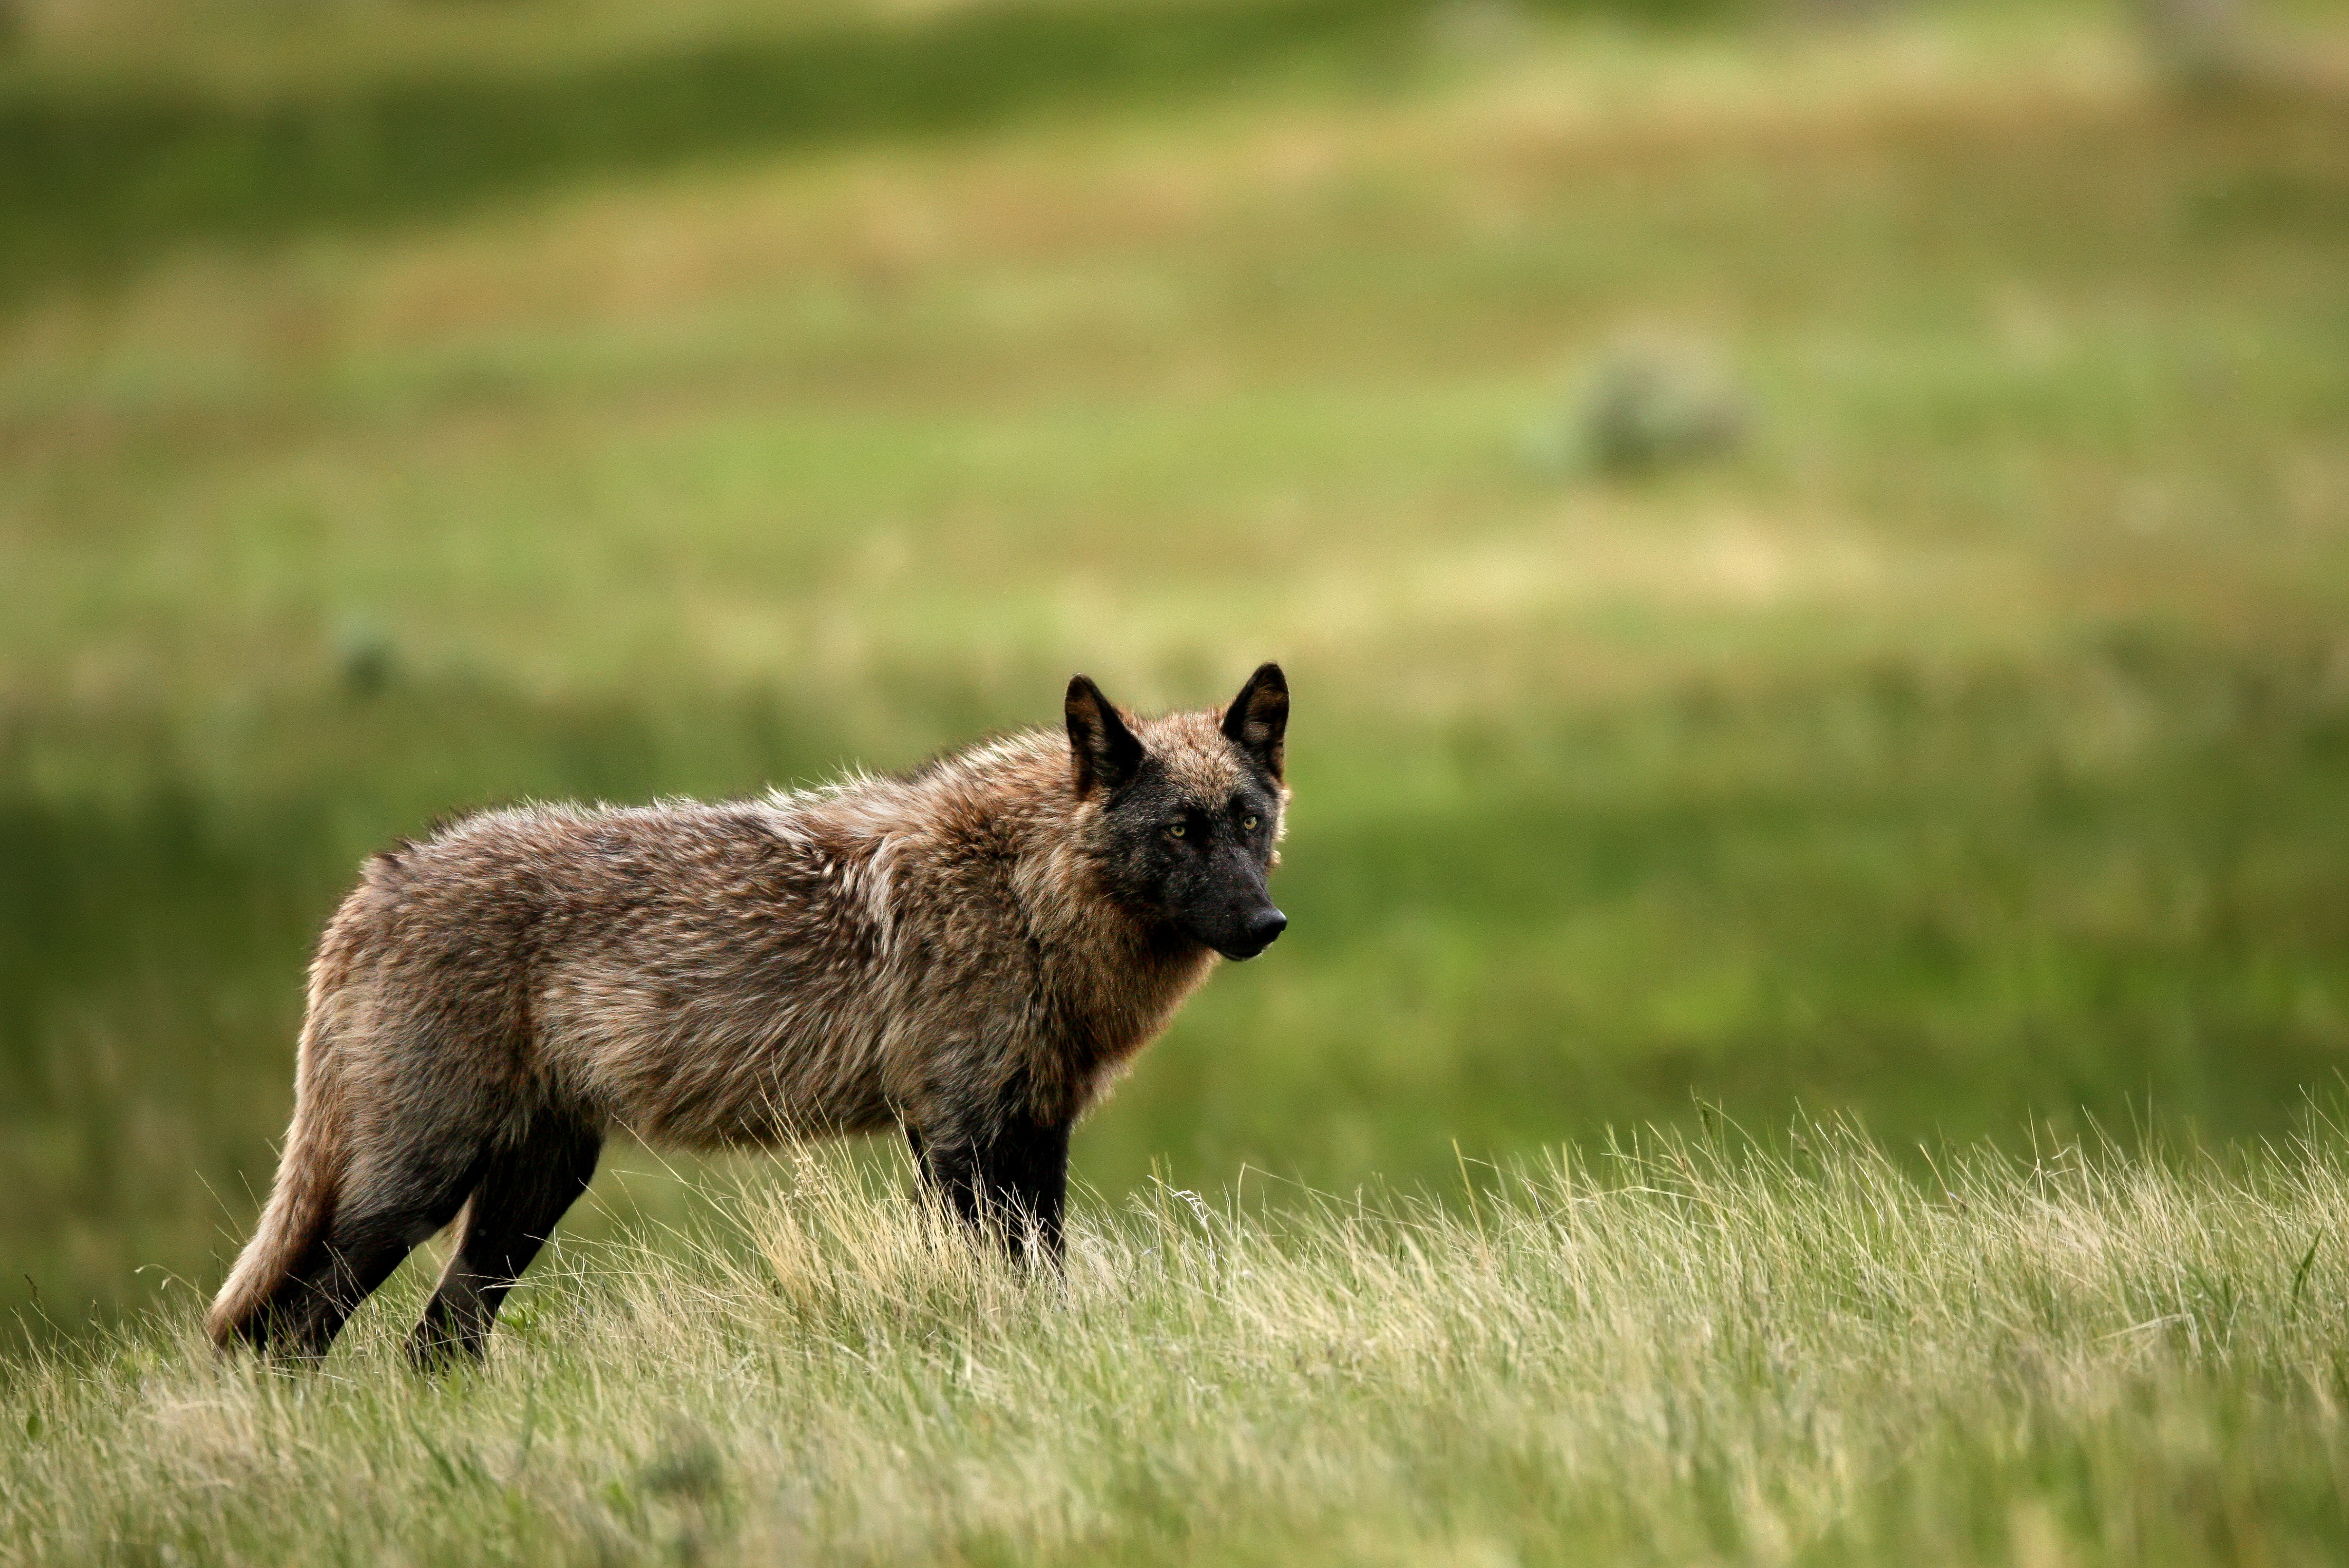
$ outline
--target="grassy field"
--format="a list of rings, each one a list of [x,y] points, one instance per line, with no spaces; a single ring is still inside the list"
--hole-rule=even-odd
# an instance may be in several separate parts
[[[1065,1283],[1029,1280],[922,1226],[893,1181],[820,1161],[755,1180],[699,1243],[569,1244],[517,1299],[488,1369],[437,1383],[407,1374],[398,1339],[418,1292],[364,1314],[328,1373],[287,1377],[204,1355],[190,1300],[70,1356],[0,1369],[0,1555],[13,1563],[2333,1563],[2349,1548],[2349,1336],[2339,1305],[2349,1281],[2349,1168],[2337,1130],[2234,1161],[2132,1159],[2048,1143],[2030,1161],[1953,1154],[1920,1182],[1857,1138],[1806,1127],[1782,1157],[1675,1139],[1482,1176],[1475,1206],[1288,1196],[1269,1220],[1160,1186],[1080,1222]]]
[[[0,1303],[44,1336],[217,1274],[274,1162],[307,943],[367,849],[453,810],[520,797],[720,794],[916,758],[989,727],[1050,721],[1072,668],[1141,706],[1220,699],[1259,658],[1282,658],[1297,688],[1288,937],[1261,962],[1223,973],[1078,1141],[1102,1227],[1153,1166],[1212,1194],[1248,1165],[1327,1187],[1456,1180],[1456,1163],[1692,1114],[1692,1094],[1765,1128],[1800,1109],[1860,1115],[1888,1143],[2157,1119],[2220,1140],[2282,1129],[2349,1040],[2349,95],[2326,89],[2344,40],[2313,29],[2288,90],[2181,99],[2102,10],[1955,6],[1848,26],[1722,24],[1669,31],[1464,10],[1375,43],[1383,65],[1165,83],[1142,102],[1004,104],[957,135],[910,123],[608,172],[571,165],[355,209],[115,223],[106,199],[43,208],[65,247],[16,269],[0,319]],[[1711,463],[1624,475],[1578,457],[1578,390],[1599,366],[1661,353],[1713,360],[1739,390],[1747,438]],[[97,72],[265,98],[301,74],[232,81],[237,51],[172,47],[27,44],[0,95],[21,106]],[[678,1215],[701,1175],[624,1156],[604,1210]],[[372,57],[339,34],[310,57],[322,93]],[[563,27],[519,1],[498,28]],[[105,269],[56,271],[86,241]]]

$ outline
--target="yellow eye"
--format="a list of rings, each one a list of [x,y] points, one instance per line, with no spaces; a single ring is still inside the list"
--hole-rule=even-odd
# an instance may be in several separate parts
[[[1259,819],[1255,815],[1249,815],[1244,819],[1243,826],[1245,830],[1252,832],[1256,830],[1259,824]]]
[[[1168,826],[1166,830],[1169,836],[1178,839],[1185,837],[1187,832],[1187,824],[1181,822],[1175,822]]]

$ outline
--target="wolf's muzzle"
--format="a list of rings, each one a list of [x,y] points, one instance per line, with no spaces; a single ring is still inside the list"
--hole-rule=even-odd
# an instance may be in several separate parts
[[[1288,920],[1279,909],[1268,907],[1248,917],[1243,930],[1242,942],[1226,953],[1226,957],[1244,961],[1258,954],[1285,931]]]

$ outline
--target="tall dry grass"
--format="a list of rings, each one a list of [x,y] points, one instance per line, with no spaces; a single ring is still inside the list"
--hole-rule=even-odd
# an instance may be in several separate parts
[[[89,1347],[17,1368],[0,1455],[0,1559],[11,1562],[2313,1562],[2335,1560],[2349,1532],[2344,1508],[2349,1145],[2332,1130],[2226,1161],[2054,1146],[2033,1159],[1961,1151],[1920,1181],[1851,1131],[1805,1127],[1779,1151],[1671,1137],[1482,1176],[1471,1205],[1374,1194],[1212,1201],[1164,1185],[1076,1224],[1065,1279],[1023,1275],[926,1222],[891,1173],[814,1157],[742,1185],[730,1223],[697,1239],[565,1248],[519,1297],[484,1371],[436,1384],[405,1371],[397,1340],[418,1290],[367,1313],[323,1374],[290,1377],[213,1359],[196,1341],[191,1302]]]

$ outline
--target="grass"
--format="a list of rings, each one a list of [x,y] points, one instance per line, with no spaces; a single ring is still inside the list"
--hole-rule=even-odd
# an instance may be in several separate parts
[[[13,215],[0,246],[0,285],[101,268],[186,236],[270,236],[326,221],[382,222],[624,169],[657,168],[768,148],[959,132],[1092,103],[1175,100],[1240,77],[1391,81],[1412,75],[1427,48],[1428,8],[1418,0],[1156,0],[1148,5],[1056,3],[945,5],[918,20],[883,5],[695,5],[652,25],[607,5],[559,7],[541,2],[483,26],[401,14],[295,25],[243,6],[98,5],[96,25],[60,23],[61,42],[0,77],[0,136],[13,154],[0,168],[0,201]],[[1724,0],[1536,0],[1541,10],[1686,21],[1730,10]]]
[[[694,1243],[573,1244],[517,1298],[485,1371],[431,1383],[406,1372],[398,1342],[422,1281],[365,1314],[324,1373],[283,1377],[202,1353],[189,1297],[84,1347],[14,1367],[0,1443],[0,1551],[12,1562],[474,1562],[1163,1563],[2331,1563],[2349,1543],[2349,1342],[2341,1317],[2349,1164],[2332,1130],[2226,1161],[2045,1143],[2033,1159],[1952,1151],[1921,1181],[1850,1132],[1805,1126],[1775,1155],[1715,1132],[1484,1172],[1473,1205],[1287,1193],[1257,1213],[1158,1184],[1078,1224],[1065,1282],[1026,1278],[923,1223],[895,1174],[815,1160],[740,1190],[726,1230]]]
[[[450,810],[520,797],[736,793],[1046,719],[1071,668],[1142,705],[1216,700],[1268,655],[1297,684],[1295,830],[1278,887],[1296,924],[1265,961],[1222,973],[1079,1140],[1078,1167],[1115,1208],[1162,1157],[1212,1192],[1247,1163],[1329,1190],[1450,1179],[1457,1164],[1692,1116],[1692,1092],[1765,1126],[1801,1108],[1862,1118],[1888,1144],[2158,1119],[2218,1141],[2276,1133],[2349,1047],[2349,612],[2348,134],[2324,91],[2182,103],[2101,11],[1958,6],[1847,29],[1525,26],[1498,46],[1429,33],[1421,67],[1380,84],[1278,80],[1002,120],[982,134],[843,141],[710,165],[623,170],[219,242],[158,230],[104,276],[49,278],[0,307],[0,1305],[67,1331],[152,1299],[162,1277],[214,1280],[274,1162],[306,946],[364,851]],[[1745,445],[1710,465],[1623,480],[1553,461],[1589,366],[1652,333],[1693,338],[1728,365],[1752,417]],[[605,1204],[676,1215],[700,1177],[624,1156]]]

